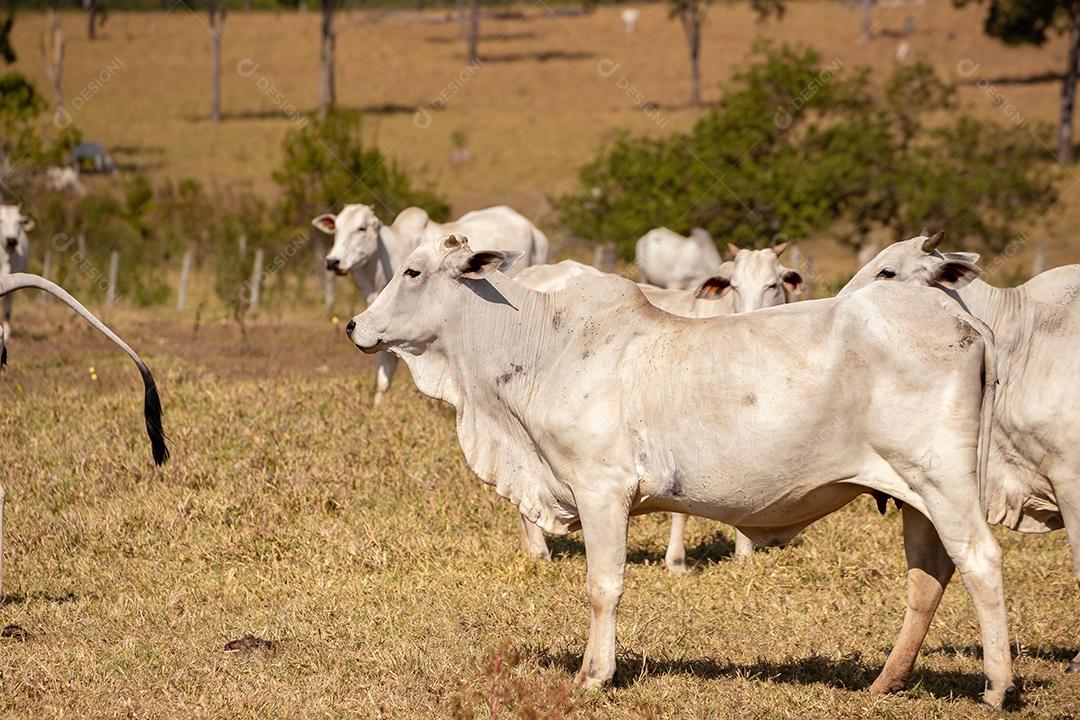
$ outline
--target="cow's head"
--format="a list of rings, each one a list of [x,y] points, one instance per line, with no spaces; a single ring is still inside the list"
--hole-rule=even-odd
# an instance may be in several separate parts
[[[382,226],[371,206],[360,204],[351,204],[346,206],[336,216],[329,213],[318,216],[312,220],[312,225],[321,231],[334,236],[334,243],[326,258],[326,268],[340,275],[344,275],[354,268],[364,265],[377,254],[379,234]]]
[[[4,252],[10,255],[25,247],[27,237],[26,233],[34,228],[34,222],[24,214],[19,206],[11,205],[1,205],[0,210],[0,241]]]
[[[972,253],[941,253],[937,249],[944,237],[944,231],[940,231],[931,236],[921,235],[911,239],[895,243],[887,247],[855,274],[838,295],[848,294],[875,281],[885,280],[957,290],[963,288],[979,276],[981,270],[976,264],[980,255]]]
[[[462,292],[485,293],[480,284],[492,273],[509,269],[523,253],[515,250],[501,251],[472,251],[465,237],[459,238],[452,235],[440,241],[423,243],[404,260],[389,283],[367,310],[353,318],[346,327],[347,336],[365,353],[395,349],[418,356],[440,336],[451,314],[460,311]]]
[[[759,250],[740,249],[734,246],[728,246],[735,258],[733,262],[725,262],[718,272],[701,283],[695,293],[698,298],[718,298],[731,294],[733,312],[746,312],[782,304],[790,301],[802,291],[803,283],[800,273],[780,265],[779,258],[787,246],[786,242],[771,249]]]

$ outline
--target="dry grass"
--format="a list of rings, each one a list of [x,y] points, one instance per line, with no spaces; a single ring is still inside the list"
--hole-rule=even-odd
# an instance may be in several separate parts
[[[371,365],[324,319],[298,317],[278,325],[255,324],[242,339],[235,326],[208,325],[200,337],[158,315],[124,315],[117,323],[159,374],[174,454],[166,469],[154,470],[140,429],[138,379],[128,362],[75,320],[22,302],[15,312],[26,332],[11,341],[11,366],[0,378],[0,455],[7,498],[4,599],[0,625],[18,624],[28,639],[0,639],[0,715],[15,718],[432,717],[453,714],[489,717],[493,698],[502,718],[557,706],[582,652],[587,622],[583,550],[579,538],[555,541],[556,561],[536,565],[520,556],[513,509],[470,475],[461,458],[448,409],[421,397],[404,377],[385,412],[371,414]],[[792,549],[761,552],[749,563],[730,562],[730,531],[705,522],[691,523],[689,578],[671,579],[661,571],[665,523],[659,515],[634,521],[620,631],[616,688],[602,693],[569,695],[569,717],[942,718],[984,716],[972,700],[982,686],[975,615],[959,582],[950,587],[908,693],[879,699],[866,692],[901,623],[904,567],[897,514],[880,519],[868,498],[811,528]],[[1006,550],[1009,605],[1018,672],[1026,682],[1024,718],[1065,718],[1080,715],[1080,678],[1061,673],[1076,644],[1077,593],[1062,532],[1039,538],[997,533]],[[225,644],[250,634],[274,642],[271,647],[225,653]]]
[[[338,46],[341,103],[367,110],[370,135],[405,166],[446,193],[458,211],[503,202],[548,222],[549,198],[574,187],[579,166],[620,131],[659,134],[688,128],[701,112],[686,106],[690,88],[681,28],[668,18],[665,4],[644,5],[637,35],[626,36],[615,8],[601,8],[588,17],[557,18],[538,2],[524,19],[483,22],[482,68],[449,98],[446,110],[432,112],[430,128],[414,124],[414,109],[432,103],[466,66],[455,22],[438,22],[444,13],[428,13],[421,23],[414,14],[351,13],[341,18]],[[148,166],[155,175],[200,177],[211,183],[244,183],[263,193],[275,192],[269,174],[278,161],[280,140],[294,122],[281,113],[285,104],[309,112],[317,102],[318,13],[230,14],[224,34],[224,90],[226,121],[216,127],[208,123],[210,63],[208,28],[181,3],[166,15],[110,13],[101,41],[87,42],[81,14],[64,15],[69,41],[64,87],[70,103],[108,64],[123,63],[72,118],[88,135],[118,150],[118,160]],[[1008,48],[980,33],[984,8],[975,4],[957,11],[950,2],[882,4],[875,9],[874,39],[857,43],[858,14],[834,1],[793,2],[784,21],[758,24],[747,2],[714,5],[705,32],[703,66],[705,99],[713,99],[759,37],[808,44],[849,67],[869,64],[882,76],[891,70],[906,18],[914,11],[911,57],[929,60],[943,76],[961,83],[961,100],[972,113],[1008,123],[1010,119],[974,81],[990,78],[1001,95],[1032,123],[1056,119],[1059,87],[1054,77],[1063,62],[1064,44],[1056,39],[1044,48]],[[1080,217],[1080,204],[1070,191],[1051,215],[1027,229],[1032,237],[1050,236],[1049,265],[1075,261],[1080,245],[1073,230]],[[15,28],[20,69],[48,88],[37,52],[43,17],[23,12]],[[837,273],[852,270],[855,258],[820,240],[813,244],[821,267]],[[660,128],[617,85],[622,77],[658,108],[666,123]],[[453,132],[463,132],[473,159],[457,165],[450,162]],[[609,78],[598,73],[597,64],[608,58],[620,66]],[[245,58],[259,65],[253,75],[243,77],[236,68]],[[1069,170],[1061,190],[1072,191],[1077,174]],[[281,94],[277,102],[259,85],[260,78]]]

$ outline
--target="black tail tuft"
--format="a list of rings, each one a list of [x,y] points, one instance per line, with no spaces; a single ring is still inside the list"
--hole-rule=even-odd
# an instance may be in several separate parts
[[[162,407],[154,379],[148,368],[144,366],[139,368],[144,381],[145,390],[144,411],[147,433],[151,442],[153,457],[156,465],[160,466],[168,459],[169,453],[166,443],[166,438],[162,424]]]
[[[7,363],[8,356],[6,346],[3,346],[0,350],[0,368],[5,367]]]

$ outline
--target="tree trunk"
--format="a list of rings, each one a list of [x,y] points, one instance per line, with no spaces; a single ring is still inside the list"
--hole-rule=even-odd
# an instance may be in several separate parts
[[[97,0],[84,0],[84,5],[87,15],[87,38],[92,41],[96,39],[96,25],[98,5]]]
[[[465,6],[465,0],[457,0],[457,5],[459,25],[459,35],[462,41],[466,41],[468,38],[467,22]]]
[[[478,41],[478,27],[479,17],[478,0],[470,0],[470,27],[468,35],[468,64],[475,65],[478,63],[478,53],[477,49]]]
[[[321,0],[322,15],[320,55],[320,91],[319,116],[324,119],[328,112],[336,106],[335,64],[335,31],[333,23],[336,0]]]
[[[220,123],[221,119],[221,51],[222,37],[227,9],[226,0],[218,0],[218,2],[212,2],[209,7],[209,20],[211,31],[212,55],[212,97],[211,120],[215,123]]]
[[[861,4],[860,19],[860,29],[859,40],[864,41],[869,40],[871,35],[871,10],[874,0],[862,0]]]
[[[61,23],[59,17],[53,9],[49,7],[48,16],[50,26],[43,36],[42,41],[42,52],[44,68],[47,76],[52,82],[54,94],[54,121],[59,123],[65,119],[63,106],[62,85],[62,78],[65,49],[65,40]]]
[[[1078,69],[1078,62],[1080,62],[1080,4],[1072,4],[1069,8],[1068,53],[1066,70],[1063,82],[1061,100],[1061,115],[1059,124],[1058,143],[1058,159],[1064,163],[1070,163],[1074,161],[1073,140],[1073,113],[1075,104]]]
[[[701,31],[705,16],[705,10],[700,0],[688,0],[685,5],[681,7],[679,13],[688,45],[690,59],[691,81],[691,104],[696,107],[701,107],[700,84],[700,63]]]

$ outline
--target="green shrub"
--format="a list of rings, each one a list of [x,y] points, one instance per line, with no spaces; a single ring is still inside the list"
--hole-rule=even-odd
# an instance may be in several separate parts
[[[841,240],[859,246],[872,231],[887,227],[898,240],[923,228],[947,225],[953,237],[998,250],[1022,223],[1051,208],[1056,196],[1043,145],[1029,130],[1009,130],[956,113],[953,88],[939,80],[928,65],[919,63],[899,68],[880,90],[870,86],[868,69],[846,70],[837,59],[825,63],[816,51],[758,46],[756,61],[736,74],[721,100],[690,132],[661,140],[622,137],[580,170],[580,191],[556,200],[565,226],[575,235],[593,242],[615,242],[624,258],[631,259],[636,239],[650,228],[664,225],[684,234],[697,225],[707,229],[720,241],[760,247],[781,239],[798,239],[814,232],[832,232]]]

